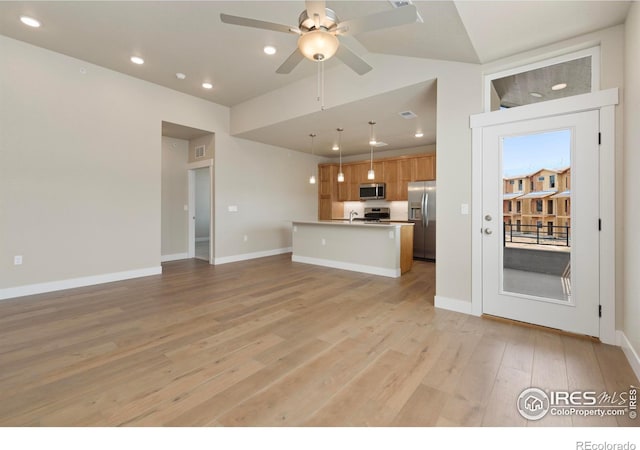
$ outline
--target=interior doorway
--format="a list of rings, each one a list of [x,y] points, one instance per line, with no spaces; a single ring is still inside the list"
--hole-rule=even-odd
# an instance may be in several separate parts
[[[162,122],[162,166],[161,183],[162,187],[161,202],[161,262],[190,258],[196,258],[213,263],[214,257],[214,184],[213,160],[215,153],[215,133],[169,122]]]

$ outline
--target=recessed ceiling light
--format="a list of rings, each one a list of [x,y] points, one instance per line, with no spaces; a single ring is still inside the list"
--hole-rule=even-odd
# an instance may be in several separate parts
[[[20,21],[24,24],[31,27],[37,28],[41,26],[41,23],[37,20],[33,18],[26,16],[20,16]]]
[[[176,72],[176,78],[180,80],[182,80],[186,79],[186,75],[183,73],[178,72],[177,74]]]
[[[336,144],[335,143],[332,147],[333,152],[334,151],[336,151],[340,150],[339,146]]]
[[[417,138],[420,138],[424,136],[425,135],[421,132],[416,132],[414,136]]]
[[[140,57],[136,56],[132,56],[130,59],[132,63],[140,65],[144,64],[144,60]]]
[[[203,84],[202,82],[202,87],[206,89],[212,89],[213,85],[212,84],[208,82],[204,82]]]
[[[554,91],[565,89],[567,87],[567,83],[560,83],[555,85],[554,85],[550,88]]]
[[[269,55],[273,55],[276,54],[277,51],[275,47],[271,46],[265,46],[263,50],[265,54]]]
[[[529,95],[536,98],[542,98],[543,96],[543,95],[537,92],[530,92]]]

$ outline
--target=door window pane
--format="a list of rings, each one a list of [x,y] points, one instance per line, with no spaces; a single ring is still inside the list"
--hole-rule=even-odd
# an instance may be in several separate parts
[[[570,207],[571,193],[568,189],[560,190],[558,186],[568,186],[571,175],[571,130],[560,130],[551,132],[502,138],[503,186],[508,186],[507,179],[523,179],[527,190],[509,194],[509,199],[502,202],[510,206],[512,201],[516,200],[516,208],[504,207],[506,212],[503,222],[503,291],[547,299],[566,301],[571,300],[571,212]]]

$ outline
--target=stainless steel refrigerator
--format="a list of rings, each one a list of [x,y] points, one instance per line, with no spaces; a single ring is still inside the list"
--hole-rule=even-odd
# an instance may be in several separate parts
[[[410,182],[408,188],[408,220],[414,223],[414,258],[431,260],[435,261],[436,255],[436,181],[425,181],[423,182]]]

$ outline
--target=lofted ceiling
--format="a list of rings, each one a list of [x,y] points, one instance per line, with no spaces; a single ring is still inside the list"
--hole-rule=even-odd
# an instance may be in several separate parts
[[[305,8],[305,1],[63,1],[30,2],[0,2],[0,34],[36,45],[226,106],[233,106],[316,74],[316,65],[305,59],[289,75],[276,74],[276,70],[296,47],[296,35],[224,24],[220,20],[220,12],[289,25],[297,25],[298,16]],[[629,7],[629,1],[414,1],[422,21],[408,25],[359,33],[353,41],[357,52],[366,60],[369,53],[384,53],[411,57],[475,63],[486,63],[563,39],[623,23]],[[308,151],[308,133],[294,139],[292,131],[313,123],[320,129],[334,130],[338,122],[344,127],[345,147],[349,145],[348,131],[372,119],[370,111],[375,110],[379,128],[388,127],[384,135],[390,149],[407,145],[409,124],[405,119],[395,120],[400,109],[415,109],[425,128],[424,145],[435,142],[435,87],[428,82],[397,93],[398,99],[389,94],[325,111],[318,117],[306,116],[248,133],[242,137],[297,150]],[[390,1],[328,1],[327,6],[333,9],[342,21],[393,9]],[[18,19],[22,14],[36,18],[43,23],[39,29],[26,28]],[[133,65],[128,58],[134,55],[144,57],[145,65]],[[270,57],[263,52],[264,45],[276,46],[277,53]],[[327,71],[341,63],[335,57],[326,62]],[[351,153],[369,151],[353,144]],[[212,82],[213,88],[208,90],[201,88],[204,81]],[[183,81],[175,76],[179,71],[187,76]],[[432,102],[418,105],[411,98]],[[389,117],[390,124],[383,124],[383,117]]]

